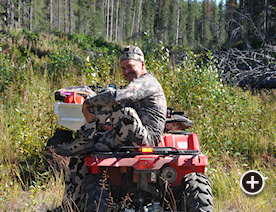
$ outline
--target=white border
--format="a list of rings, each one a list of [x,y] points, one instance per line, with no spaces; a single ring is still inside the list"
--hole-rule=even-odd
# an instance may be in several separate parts
[[[265,180],[263,176],[260,172],[254,170],[250,170],[246,172],[242,175],[242,176],[240,180],[240,186],[243,191],[244,192],[249,195],[256,195],[262,191],[264,187],[265,183]],[[247,173],[249,173],[252,172],[259,174],[261,176],[263,183],[263,184],[259,191],[253,193],[251,192],[246,191],[243,187],[242,185],[242,181],[244,177]]]

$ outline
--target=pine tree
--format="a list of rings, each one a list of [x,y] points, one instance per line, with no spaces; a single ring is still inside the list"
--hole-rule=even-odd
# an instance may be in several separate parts
[[[6,26],[9,27],[14,27],[14,5],[12,0],[6,0]]]
[[[186,34],[188,46],[193,49],[197,44],[200,40],[199,31],[200,33],[200,6],[197,1],[188,0],[187,10],[186,27]]]
[[[32,23],[33,23],[32,25],[33,31],[41,31],[47,28],[48,26],[48,25],[45,13],[43,12],[45,5],[43,1],[41,0],[33,0],[32,3],[33,14]]]
[[[115,40],[117,43],[118,39],[118,30],[119,32],[118,28],[119,24],[118,26],[119,20],[119,2],[121,1],[117,0],[116,5],[116,14],[115,29]]]
[[[74,0],[69,0],[69,33],[71,34],[73,33],[74,21],[73,23],[74,19]]]
[[[210,4],[209,0],[205,0],[202,2],[201,9],[202,10],[199,25],[199,33],[200,44],[201,44],[207,47],[208,46],[211,39],[210,25],[211,17],[211,11]]]
[[[53,27],[53,0],[50,0],[49,3],[49,17],[50,31],[52,31]]]
[[[75,4],[75,7],[77,11],[77,15],[76,28],[78,29],[78,33],[80,34],[83,33],[85,34],[89,32],[90,30],[89,25],[90,27],[90,23],[88,22],[92,21],[88,18],[91,16],[91,3],[84,0],[78,0],[78,5]]]
[[[164,0],[158,0],[156,1],[155,10],[154,29],[154,35],[156,39],[156,42],[166,42],[167,40],[167,32],[169,32],[165,29],[168,27],[168,18],[169,11],[168,2]]]
[[[178,18],[180,15],[180,13],[178,17],[178,11],[179,7],[178,2],[177,0],[172,0],[167,2],[167,10],[164,11],[168,21],[167,22],[167,26],[165,26],[165,30],[167,35],[167,40],[166,38],[165,42],[171,45],[175,45],[176,43],[176,34],[178,29],[179,31],[179,27],[177,24],[179,23]]]
[[[154,33],[154,25],[155,9],[156,9],[154,5],[154,1],[151,1],[147,0],[143,3],[142,8],[142,12],[141,27],[143,32],[147,32],[151,35],[155,34]]]
[[[226,3],[226,13],[225,15],[226,19],[226,23],[228,23],[226,26],[227,35],[228,37],[227,39],[229,42],[230,47],[233,47],[239,39],[240,35],[237,33],[236,33],[240,26],[239,27],[239,22],[237,12],[237,8],[238,8],[236,0],[227,0]]]
[[[105,20],[105,14],[104,9],[105,11],[105,6],[101,0],[93,0],[93,3],[91,3],[91,8],[92,12],[91,19],[89,23],[91,34],[97,37],[99,36],[104,37],[105,37],[106,33]]]
[[[218,14],[217,19],[218,17],[217,22],[218,23],[217,26],[218,26],[217,29],[217,47],[220,48],[221,48],[224,43],[225,43],[226,39],[226,32],[225,25],[226,27],[225,18],[225,12],[223,8],[223,1],[221,0],[218,6]]]
[[[183,45],[186,49],[189,44],[188,43],[187,33],[188,29],[187,30],[188,25],[187,20],[190,19],[188,9],[188,2],[186,1],[181,1],[180,4],[180,15],[179,19],[180,23],[179,28],[179,34],[178,43],[179,45]]]
[[[209,17],[210,19],[210,31],[212,36],[212,40],[210,40],[210,42],[209,46],[213,49],[221,48],[221,47],[225,41],[225,23],[223,5],[223,1],[220,1],[220,2],[217,6],[215,0],[211,0],[210,7],[210,13]]]

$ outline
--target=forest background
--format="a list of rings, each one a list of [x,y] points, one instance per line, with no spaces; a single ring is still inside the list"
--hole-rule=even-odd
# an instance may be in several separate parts
[[[230,50],[257,52],[265,52],[269,46],[270,53],[257,58],[269,67],[275,67],[275,35],[276,1],[268,0],[228,0],[217,3],[212,0],[195,1],[159,0],[104,0],[100,1],[66,0],[33,0],[25,1],[1,0],[0,5],[1,9],[0,56],[1,103],[0,114],[0,211],[42,211],[48,208],[54,208],[60,204],[64,187],[63,176],[55,165],[49,166],[45,154],[46,143],[58,127],[56,123],[57,119],[54,109],[54,91],[60,88],[75,85],[99,84],[105,86],[110,83],[121,85],[125,84],[120,70],[118,58],[120,50],[127,44],[138,44],[144,51],[148,70],[156,76],[164,88],[169,106],[173,106],[178,110],[184,110],[195,123],[191,130],[199,135],[203,153],[210,159],[207,174],[211,181],[214,198],[214,211],[276,211],[276,131],[276,93],[274,89],[256,90],[242,89],[221,79],[222,70],[218,65],[220,58],[216,56]],[[267,181],[263,192],[256,196],[249,196],[243,193],[239,186],[239,180],[243,173],[249,169],[259,170]],[[249,69],[256,66],[256,57],[246,62]]]
[[[0,6],[2,18],[2,24],[14,28],[23,28],[33,32],[44,31],[56,31],[70,34],[77,33],[89,34],[95,37],[101,37],[108,41],[122,42],[131,39],[142,39],[145,32],[154,38],[154,42],[161,42],[170,45],[178,45],[195,50],[199,44],[209,49],[236,47],[243,48],[259,48],[264,42],[267,43],[275,42],[276,21],[275,10],[276,1],[272,0],[228,0],[224,1],[206,0],[197,1],[191,0],[106,0],[92,0],[88,1],[80,0],[28,0],[24,1],[20,0],[16,1],[12,0],[0,0]]]

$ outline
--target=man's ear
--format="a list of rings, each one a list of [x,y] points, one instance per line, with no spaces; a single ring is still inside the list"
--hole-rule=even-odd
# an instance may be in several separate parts
[[[141,61],[142,65],[142,68],[145,68],[145,62],[143,61]]]

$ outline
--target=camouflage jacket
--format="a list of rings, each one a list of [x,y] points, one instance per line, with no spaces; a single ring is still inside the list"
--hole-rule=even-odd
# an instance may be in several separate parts
[[[104,105],[117,103],[124,107],[129,106],[134,108],[139,116],[144,126],[146,126],[154,138],[159,140],[163,132],[165,124],[167,109],[166,99],[162,87],[155,77],[151,73],[147,73],[134,80],[128,85],[122,89],[106,89],[104,92],[97,95],[86,100],[87,105]]]

